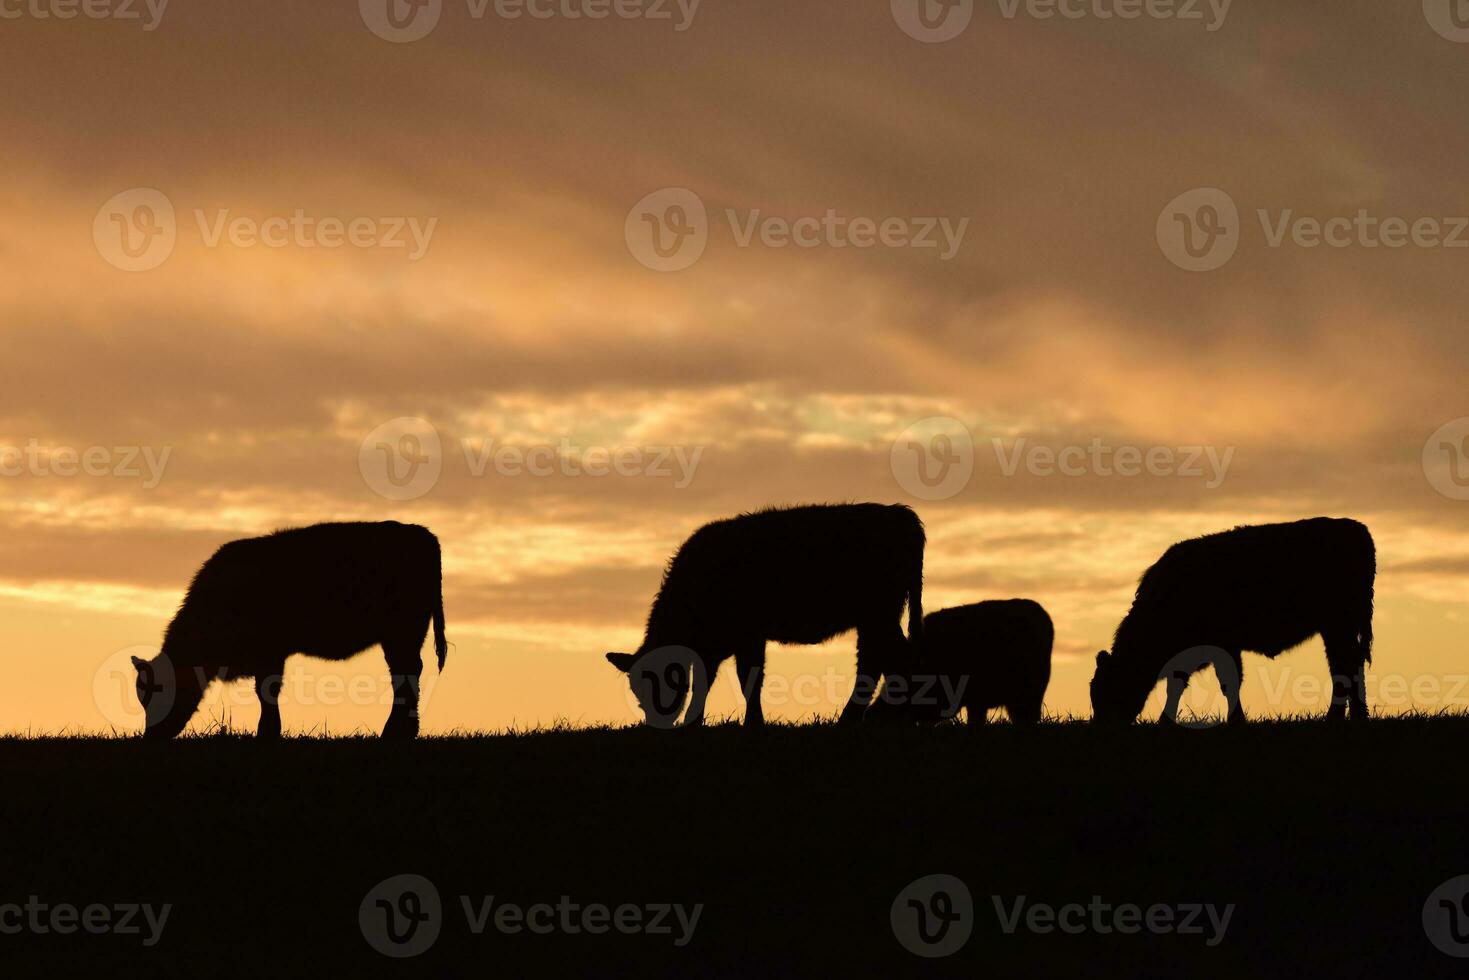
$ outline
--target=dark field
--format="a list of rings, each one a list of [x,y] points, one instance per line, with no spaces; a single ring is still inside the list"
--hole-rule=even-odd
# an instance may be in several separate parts
[[[1469,808],[1463,788],[1469,719],[1378,719],[1360,726],[1290,721],[1197,731],[1140,726],[1107,734],[1080,723],[924,731],[795,727],[553,732],[384,743],[375,739],[254,741],[229,735],[147,745],[132,740],[0,739],[6,797],[0,903],[173,905],[157,945],[145,949],[141,935],[0,935],[5,976],[416,975],[451,976],[1290,976],[1462,975],[1469,963],[1438,952],[1424,933],[1423,904],[1443,881],[1469,872]],[[675,946],[682,929],[669,913],[670,935],[471,932],[459,896],[505,904],[704,905],[689,943]],[[1221,941],[1203,913],[1196,933],[1098,934],[1089,909],[1083,934],[1003,932],[992,896],[1014,903],[1175,905],[1235,906]],[[359,924],[359,905],[380,880],[407,872],[428,877],[442,898],[441,934],[420,957],[395,961],[372,950]],[[889,920],[895,897],[913,880],[938,872],[960,877],[973,895],[972,936],[953,956],[923,960],[900,946]]]

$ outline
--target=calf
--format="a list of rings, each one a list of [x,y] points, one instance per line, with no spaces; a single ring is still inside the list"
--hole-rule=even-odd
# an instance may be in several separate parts
[[[1054,632],[1052,620],[1040,604],[1028,599],[986,601],[937,611],[926,616],[911,675],[889,675],[883,690],[866,715],[873,720],[899,720],[932,722],[952,718],[963,707],[969,725],[984,725],[989,709],[1003,707],[1013,724],[1033,724],[1041,718],[1044,695],[1049,682]]]
[[[253,677],[262,708],[257,737],[278,737],[281,727],[278,700],[285,659],[295,653],[342,661],[371,646],[381,644],[392,676],[395,701],[382,736],[413,738],[419,730],[418,700],[422,645],[431,621],[439,669],[443,668],[447,651],[442,603],[440,547],[437,538],[422,526],[386,523],[324,523],[226,543],[196,573],[180,608],[166,630],[161,652],[153,660],[132,659],[138,674],[136,692],[145,711],[147,738],[167,739],[183,731],[213,680]]]
[[[1128,723],[1136,718],[1161,675],[1168,673],[1168,703],[1163,720],[1172,721],[1187,678],[1207,663],[1214,663],[1229,707],[1229,722],[1243,722],[1237,691],[1243,676],[1242,651],[1258,652],[1272,658],[1318,634],[1322,637],[1333,680],[1333,698],[1327,718],[1342,719],[1350,703],[1352,720],[1367,718],[1363,666],[1371,661],[1375,547],[1366,526],[1349,519],[1314,518],[1295,522],[1241,527],[1174,544],[1141,578],[1131,609],[1116,630],[1112,652],[1100,651],[1090,689],[1095,722]]]
[[[882,673],[902,667],[907,652],[900,619],[907,603],[909,638],[916,638],[922,627],[921,583],[925,535],[919,518],[903,505],[845,504],[769,509],[709,523],[693,533],[672,557],[648,617],[644,640],[635,653],[607,653],[606,658],[625,674],[648,723],[671,725],[688,699],[683,725],[701,725],[709,687],[720,664],[733,655],[746,701],[745,724],[758,726],[763,720],[760,699],[767,641],[801,644],[818,644],[855,627],[857,634],[857,680],[840,720],[859,721]]]

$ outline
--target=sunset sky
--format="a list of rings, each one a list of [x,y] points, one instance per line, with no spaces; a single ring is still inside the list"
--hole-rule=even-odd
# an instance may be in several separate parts
[[[49,0],[0,0],[0,321],[7,369],[0,390],[0,731],[141,729],[119,711],[128,654],[153,653],[194,569],[224,541],[315,521],[396,519],[427,524],[443,542],[450,656],[443,681],[427,673],[424,730],[632,721],[637,715],[603,652],[634,649],[665,559],[704,521],[770,504],[854,500],[910,503],[928,526],[926,608],[1021,595],[1042,602],[1058,628],[1048,711],[1086,715],[1093,653],[1106,646],[1142,571],[1173,541],[1234,525],[1328,514],[1367,522],[1379,547],[1373,711],[1469,707],[1469,508],[1442,444],[1469,436],[1469,291],[1469,47],[1416,3],[1234,1],[1223,20],[1097,17],[1092,0],[1072,19],[981,1],[957,36],[925,42],[904,31],[904,0],[710,0],[657,17],[567,17],[590,0],[558,0],[543,19],[447,0],[422,39],[388,41],[370,0],[304,3],[171,1],[156,19],[39,17]],[[293,658],[282,710],[288,730],[380,729],[387,670],[374,650],[342,666]],[[767,717],[834,716],[851,685],[853,640],[845,636],[821,648],[770,647]],[[1316,641],[1274,662],[1246,657],[1245,713],[1325,712],[1326,662]],[[1217,268],[1190,272],[1168,239],[1171,203],[1211,187],[1238,209],[1218,214],[1238,246]],[[936,417],[972,446],[969,481],[930,501],[899,466],[911,425]],[[1081,475],[1047,472],[1043,451],[1209,448],[1223,472],[1121,475],[1073,451]],[[685,218],[703,252],[666,272],[639,233]],[[379,442],[424,453],[431,485],[397,489],[373,468]],[[254,728],[253,691],[220,690],[202,713]],[[1354,219],[1340,244],[1316,244],[1295,219]],[[1393,248],[1358,213],[1421,230]],[[720,675],[712,715],[741,708],[732,677]],[[801,224],[805,245],[787,243],[769,219]]]

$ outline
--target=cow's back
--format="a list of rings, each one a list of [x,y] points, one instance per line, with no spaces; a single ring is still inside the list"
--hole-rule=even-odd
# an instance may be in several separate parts
[[[658,602],[699,611],[704,618],[730,620],[790,642],[814,642],[853,626],[852,611],[869,602],[887,604],[921,573],[924,533],[916,514],[903,505],[851,504],[798,507],[761,511],[707,524],[688,538],[670,564]]]
[[[1185,631],[1218,637],[1211,641],[1271,654],[1295,645],[1341,616],[1346,607],[1370,606],[1375,572],[1375,549],[1367,527],[1351,519],[1315,518],[1292,522],[1241,527],[1174,544],[1143,576],[1129,618],[1138,620],[1144,634],[1165,635]]]
[[[931,663],[938,669],[951,670],[973,664],[977,658],[996,662],[996,666],[1010,666],[1028,670],[1030,665],[1045,663],[1048,672],[1054,636],[1052,621],[1040,603],[1027,599],[986,601],[937,611],[925,617],[921,656],[925,664]]]
[[[424,527],[395,522],[322,524],[226,543],[204,564],[191,585],[178,618],[180,628],[207,632],[215,643],[222,637],[237,638],[238,645],[288,646],[290,651],[342,658],[374,644],[406,616],[433,609],[438,600],[440,581],[438,540]]]

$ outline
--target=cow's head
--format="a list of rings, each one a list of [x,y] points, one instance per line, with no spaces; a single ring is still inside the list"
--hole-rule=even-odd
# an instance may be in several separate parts
[[[689,693],[691,673],[701,665],[691,649],[681,647],[662,647],[633,654],[612,652],[606,653],[606,659],[627,676],[631,698],[643,715],[645,724],[660,728],[672,728],[682,712]]]
[[[1125,725],[1131,723],[1141,713],[1151,689],[1153,677],[1137,677],[1137,672],[1107,651],[1097,653],[1095,673],[1090,683],[1090,692],[1094,723]]]
[[[136,672],[135,693],[145,713],[144,737],[166,739],[177,735],[185,727],[202,697],[202,691],[181,690],[179,677],[170,658],[162,653],[148,661],[135,656],[131,660]]]

